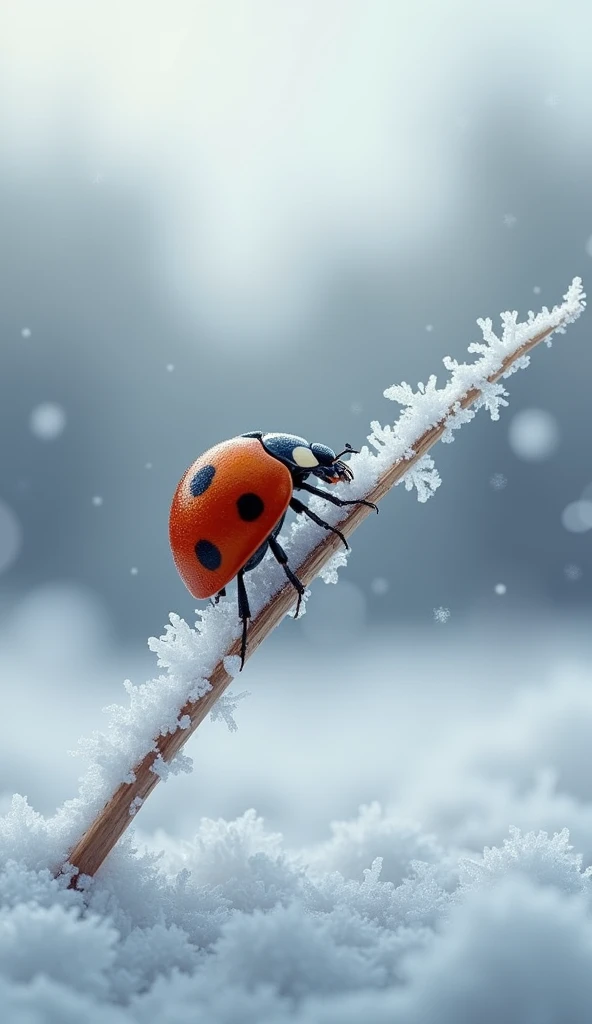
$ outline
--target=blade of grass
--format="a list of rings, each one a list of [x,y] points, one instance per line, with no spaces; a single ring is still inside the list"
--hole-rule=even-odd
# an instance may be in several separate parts
[[[152,769],[158,757],[168,764],[177,755],[200,723],[204,720],[233,678],[224,668],[224,659],[239,653],[240,643],[238,638],[228,647],[208,678],[212,688],[197,700],[186,704],[179,713],[190,725],[158,737],[155,749],[150,751],[134,769],[132,782],[121,784],[108,801],[68,856],[68,871],[73,865],[79,872],[72,877],[71,884],[77,885],[82,876],[93,876],[133,819],[134,814],[156,786],[161,776]],[[481,395],[480,388],[472,387],[451,405],[438,423],[423,432],[413,441],[413,454],[397,461],[384,470],[371,490],[363,496],[377,504],[443,436],[449,419],[460,409],[468,409]],[[568,301],[557,310],[556,321],[537,331],[533,324],[533,334],[501,361],[497,369],[486,378],[491,385],[513,370],[540,342],[575,318],[584,307],[583,295],[577,278],[571,305]],[[294,604],[294,589],[288,583],[275,594],[250,623],[247,657],[252,655]],[[334,533],[322,534],[318,543],[294,570],[305,585],[309,585],[340,548],[341,542]],[[372,511],[366,506],[358,505],[348,509],[338,527],[348,537]]]

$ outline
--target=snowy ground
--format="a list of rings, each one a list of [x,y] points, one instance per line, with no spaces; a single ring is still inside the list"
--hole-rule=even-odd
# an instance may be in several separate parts
[[[320,590],[318,616],[287,623],[253,660],[233,689],[251,692],[237,707],[238,733],[208,720],[187,745],[195,770],[161,784],[137,817],[135,837],[119,845],[85,898],[52,880],[49,861],[57,819],[42,819],[18,801],[9,809],[12,789],[28,793],[32,806],[47,813],[74,794],[81,765],[66,755],[81,733],[100,726],[100,706],[122,698],[120,678],[147,672],[141,655],[111,651],[92,604],[66,590],[29,603],[12,617],[2,637],[2,679],[10,679],[1,760],[5,816],[0,823],[0,993],[6,1022],[225,1022],[367,1022],[588,1021],[592,1004],[592,884],[585,869],[592,862],[591,633],[586,623],[545,618],[521,622],[508,605],[466,621],[378,631],[366,625],[347,582]],[[22,642],[33,620],[47,623],[43,655]],[[327,593],[344,614],[341,628],[320,605]],[[68,621],[79,643],[67,645]]]

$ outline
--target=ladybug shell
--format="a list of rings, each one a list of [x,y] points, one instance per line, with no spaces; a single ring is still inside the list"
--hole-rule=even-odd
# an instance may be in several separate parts
[[[285,465],[266,452],[259,439],[237,437],[219,444],[202,454],[188,469],[180,481],[173,498],[170,514],[169,533],[173,557],[179,573],[192,596],[199,599],[211,597],[229,583],[266,539],[287,509],[293,490],[291,473]]]

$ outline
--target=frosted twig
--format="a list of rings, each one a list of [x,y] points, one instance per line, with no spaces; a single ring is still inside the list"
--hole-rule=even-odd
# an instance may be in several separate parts
[[[172,616],[164,636],[150,642],[167,674],[140,688],[129,687],[131,708],[113,708],[110,734],[92,738],[94,761],[83,783],[78,804],[82,831],[94,809],[98,812],[67,858],[85,877],[94,874],[198,725],[207,716],[230,683],[238,662],[239,624],[234,605],[224,604],[205,610],[195,631],[177,616]],[[383,427],[376,421],[368,438],[370,446],[351,459],[355,477],[346,496],[379,502],[393,486],[404,480],[406,488],[417,487],[419,500],[426,500],[441,482],[428,452],[438,440],[451,441],[455,430],[472,418],[479,407],[486,407],[495,420],[508,395],[500,381],[528,364],[530,351],[554,332],[560,332],[583,311],[585,304],[581,281],[575,278],[559,307],[529,315],[525,323],[518,323],[517,312],[503,314],[501,337],[494,334],[491,320],[478,321],[484,338],[468,348],[479,357],[468,365],[446,357],[444,363],[450,377],[441,389],[434,376],[414,390],[406,383],[387,389],[384,394],[405,406],[395,425]],[[277,566],[266,561],[252,573],[253,615],[249,630],[247,657],[251,657],[264,639],[294,605],[294,591]],[[306,586],[319,574],[334,583],[338,565],[345,562],[339,538],[307,522],[294,524],[285,544],[293,568]],[[348,537],[371,512],[367,506],[328,510],[323,503],[323,515]],[[177,769],[185,770],[189,761],[181,756]],[[92,799],[84,806],[85,792],[92,792]],[[87,779],[100,780],[94,790]],[[220,707],[225,716],[230,708]],[[104,771],[108,762],[112,773]]]

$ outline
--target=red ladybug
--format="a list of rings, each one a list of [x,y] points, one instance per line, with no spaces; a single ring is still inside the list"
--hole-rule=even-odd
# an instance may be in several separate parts
[[[215,603],[226,594],[225,587],[236,575],[238,596],[238,612],[242,621],[241,670],[245,660],[248,621],[251,616],[243,575],[259,564],[269,547],[298,594],[297,615],[305,588],[288,564],[286,554],[277,539],[288,507],[338,535],[347,548],[347,541],[341,532],[327,523],[294,496],[293,491],[299,489],[318,495],[338,506],[362,504],[377,508],[369,501],[345,501],[306,482],[311,474],[330,484],[352,481],[354,473],[339,457],[354,450],[348,445],[339,455],[323,444],[310,444],[300,436],[277,433],[250,432],[220,443],[201,455],[187,470],[176,489],[170,512],[169,535],[174,561],[187,588],[196,599],[215,597]]]

